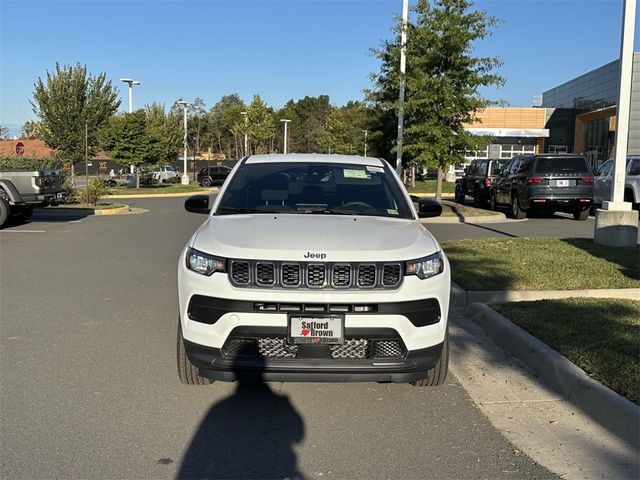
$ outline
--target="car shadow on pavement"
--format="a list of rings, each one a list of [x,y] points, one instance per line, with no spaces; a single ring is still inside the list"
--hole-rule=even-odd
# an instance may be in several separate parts
[[[292,447],[303,440],[305,432],[303,419],[290,402],[288,396],[274,392],[262,379],[263,366],[247,373],[236,367],[237,388],[233,394],[212,406],[198,428],[182,461],[177,477],[181,479],[239,479],[280,478],[299,479],[304,478],[298,469],[296,455]],[[250,352],[240,350],[239,358]]]

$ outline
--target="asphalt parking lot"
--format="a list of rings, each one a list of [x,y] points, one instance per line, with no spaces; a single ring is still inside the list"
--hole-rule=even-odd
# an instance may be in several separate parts
[[[126,203],[150,210],[144,214],[113,217],[35,217],[32,223],[0,231],[1,262],[0,293],[1,422],[2,478],[165,478],[169,477],[206,478],[556,478],[552,474],[516,449],[479,411],[453,374],[442,388],[418,389],[408,385],[276,383],[253,385],[219,383],[204,388],[180,385],[175,369],[175,340],[177,320],[176,265],[178,254],[204,217],[182,211],[183,198],[133,200]],[[440,239],[502,235],[592,236],[593,221],[579,222],[559,217],[493,225],[431,225],[430,230]]]

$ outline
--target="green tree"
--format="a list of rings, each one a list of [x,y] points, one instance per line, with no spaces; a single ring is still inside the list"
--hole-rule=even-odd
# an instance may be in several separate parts
[[[111,158],[125,165],[131,165],[138,167],[143,164],[152,160],[152,151],[150,148],[149,137],[147,133],[146,116],[145,110],[140,109],[134,112],[114,116],[109,119],[106,126],[101,129],[99,133],[100,145]],[[136,188],[139,188],[139,176],[136,174]]]
[[[183,146],[183,130],[180,117],[172,113],[166,114],[164,105],[155,102],[145,107],[145,133],[147,138],[148,150],[148,162],[153,163],[165,164],[173,162],[179,153]]]
[[[261,99],[259,95],[254,95],[252,101],[247,110],[248,124],[248,132],[251,138],[255,153],[268,153],[270,150],[270,144],[275,132],[275,127],[271,111],[265,102]]]
[[[495,71],[502,63],[495,57],[475,57],[473,50],[476,43],[490,35],[498,20],[487,15],[483,10],[471,10],[472,3],[468,0],[419,0],[414,7],[415,20],[407,25],[407,54],[404,150],[416,164],[437,167],[438,175],[436,198],[441,199],[443,177],[447,165],[464,162],[464,151],[480,149],[488,139],[472,135],[465,130],[464,126],[473,120],[477,111],[492,104],[480,95],[479,88],[491,85],[501,85],[505,82]],[[388,107],[397,93],[400,81],[397,64],[398,43],[385,42],[375,53],[381,61],[380,73],[374,78],[382,104]]]
[[[320,145],[329,153],[348,153],[348,139],[347,125],[342,111],[336,109],[330,113],[325,122],[323,135],[320,140]]]
[[[6,126],[4,126],[0,125],[0,140],[3,140],[8,138],[9,130]]]
[[[34,112],[41,121],[43,138],[47,145],[56,150],[56,155],[61,159],[75,164],[85,158],[85,125],[87,126],[89,156],[95,155],[98,143],[97,131],[108,122],[109,118],[116,112],[120,104],[116,88],[107,80],[104,73],[93,76],[87,73],[86,67],[79,64],[72,66],[56,64],[54,73],[47,71],[46,79],[39,78],[34,86],[32,106]]]
[[[234,127],[244,120],[240,112],[246,111],[246,106],[237,93],[223,96],[211,109],[208,115],[210,136],[208,141],[211,146],[220,153],[225,153],[226,158],[240,157],[241,143],[238,138],[238,133]]]

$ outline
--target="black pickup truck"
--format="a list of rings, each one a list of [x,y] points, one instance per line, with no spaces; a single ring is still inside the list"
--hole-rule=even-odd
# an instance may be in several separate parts
[[[472,196],[474,206],[479,207],[485,207],[490,199],[490,195],[491,187],[498,173],[509,161],[508,159],[476,159],[471,162],[469,166],[465,168],[462,178],[456,180],[455,189],[455,200],[459,203],[464,203],[467,196]]]
[[[63,199],[63,191],[62,187],[63,177],[58,170],[44,169],[45,170],[11,171],[0,170],[0,229],[7,225],[12,218],[19,221],[28,221],[31,217],[34,206],[40,206],[56,204]]]

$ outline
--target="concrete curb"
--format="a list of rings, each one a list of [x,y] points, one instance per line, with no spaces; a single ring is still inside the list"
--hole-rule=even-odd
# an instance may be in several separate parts
[[[216,187],[208,189],[196,190],[189,192],[170,193],[162,194],[147,194],[113,195],[107,195],[101,198],[108,199],[118,199],[147,198],[164,198],[187,197],[192,195],[203,194],[211,194],[216,193],[220,190]]]
[[[592,298],[621,298],[634,300],[640,298],[640,288],[626,288],[622,289],[599,289],[565,290],[531,291],[466,291],[467,304],[478,303],[502,303],[528,301],[571,298],[571,297]]]
[[[57,208],[49,210],[41,209],[34,210],[34,214],[39,214],[47,216],[67,216],[72,217],[93,215],[100,216],[107,216],[124,215],[129,214],[131,209],[128,205],[123,205],[123,206],[111,209],[104,210],[84,208]]]
[[[559,353],[486,305],[479,303],[471,303],[467,309],[467,316],[481,327],[498,343],[505,349],[526,363],[548,382],[553,389],[596,421],[616,435],[628,442],[636,448],[640,445],[640,407],[591,378],[585,372]]]
[[[461,218],[457,216],[442,216],[438,217],[421,219],[421,223],[428,224],[474,224],[497,223],[504,223],[510,221],[503,213],[497,213],[493,214],[489,214],[480,216],[470,216]]]
[[[422,198],[433,198],[437,195],[434,193],[411,193],[409,192],[410,195]],[[453,193],[443,193],[442,195],[442,199],[454,199],[455,197]]]

